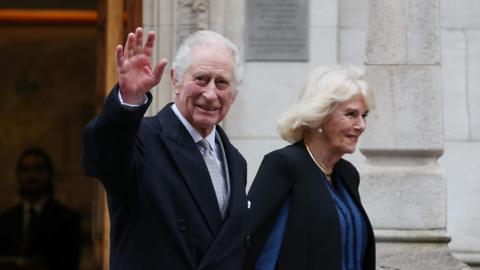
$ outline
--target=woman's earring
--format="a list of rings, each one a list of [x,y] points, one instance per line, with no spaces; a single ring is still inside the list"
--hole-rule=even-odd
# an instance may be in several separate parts
[[[322,134],[323,134],[323,128],[320,127],[318,130],[319,133]]]

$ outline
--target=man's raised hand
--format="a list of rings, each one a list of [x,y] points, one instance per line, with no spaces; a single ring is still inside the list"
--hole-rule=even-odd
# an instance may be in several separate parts
[[[125,103],[139,105],[144,104],[144,94],[159,83],[165,67],[167,63],[167,59],[161,59],[157,64],[153,70],[152,69],[151,64],[155,34],[153,31],[149,32],[144,47],[143,44],[143,29],[139,26],[134,33],[129,33],[124,49],[121,44],[116,47],[116,55],[118,79],[122,98]]]

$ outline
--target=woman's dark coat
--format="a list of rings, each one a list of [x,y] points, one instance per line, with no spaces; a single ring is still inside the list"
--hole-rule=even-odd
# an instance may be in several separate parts
[[[328,189],[327,184],[321,171],[316,165],[305,148],[303,141],[300,142],[272,152],[266,155],[263,160],[248,195],[248,199],[251,204],[250,213],[251,231],[244,269],[254,269],[255,263],[259,257],[285,199],[290,197],[290,208],[283,241],[278,260],[277,269],[300,270],[341,270],[341,249],[339,224],[336,207]],[[333,178],[340,177],[353,200],[365,217],[367,228],[367,246],[364,258],[364,270],[375,270],[375,245],[372,227],[361,203],[358,190],[359,182],[359,174],[353,165],[344,159],[340,159],[334,167]]]

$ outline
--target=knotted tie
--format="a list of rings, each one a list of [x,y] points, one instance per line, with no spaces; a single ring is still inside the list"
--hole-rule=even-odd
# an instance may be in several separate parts
[[[223,218],[228,205],[227,190],[225,180],[222,174],[222,171],[217,162],[215,158],[215,155],[211,146],[206,139],[202,139],[202,140],[198,142],[199,147],[209,172],[215,192],[221,213]]]

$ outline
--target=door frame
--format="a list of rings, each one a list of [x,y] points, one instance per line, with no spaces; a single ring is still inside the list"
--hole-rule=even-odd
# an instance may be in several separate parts
[[[117,77],[115,53],[115,49],[118,44],[124,44],[127,34],[134,31],[136,27],[143,26],[143,9],[142,1],[136,0],[100,0],[98,8],[98,18],[97,22],[98,30],[97,53],[97,91],[96,98],[97,112],[101,108],[104,99],[117,81]],[[94,189],[95,200],[93,210],[93,226],[92,231],[94,254],[94,261],[96,269],[109,270],[110,246],[110,222],[105,192],[101,184],[95,180]]]

